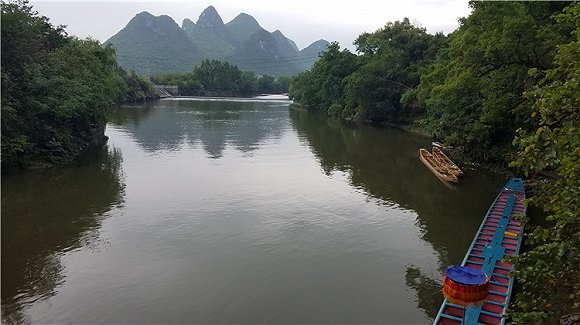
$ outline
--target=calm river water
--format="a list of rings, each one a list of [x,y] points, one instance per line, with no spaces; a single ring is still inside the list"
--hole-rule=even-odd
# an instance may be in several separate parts
[[[442,300],[440,285],[443,271],[448,265],[460,263],[486,211],[505,180],[492,173],[468,169],[465,178],[454,188],[445,187],[417,158],[418,148],[430,146],[430,140],[389,128],[349,125],[288,108],[290,102],[269,97],[258,100],[228,100],[168,99],[136,107],[119,108],[107,128],[108,146],[90,151],[76,165],[2,176],[1,263],[2,320],[6,323],[404,323],[428,323],[433,319]]]

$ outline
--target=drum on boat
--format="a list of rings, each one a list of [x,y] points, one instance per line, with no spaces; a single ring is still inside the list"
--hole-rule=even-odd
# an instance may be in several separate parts
[[[489,286],[489,277],[483,272],[476,269],[464,266],[457,266],[453,267],[450,267],[445,271],[443,293],[446,299],[451,302],[463,306],[468,306],[482,304],[485,300],[488,294]]]

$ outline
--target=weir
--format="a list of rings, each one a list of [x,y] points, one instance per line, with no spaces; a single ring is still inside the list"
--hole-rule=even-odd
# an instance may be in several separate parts
[[[160,96],[160,98],[165,98],[179,95],[179,91],[178,86],[174,85],[155,85],[155,89],[154,90],[156,94]]]

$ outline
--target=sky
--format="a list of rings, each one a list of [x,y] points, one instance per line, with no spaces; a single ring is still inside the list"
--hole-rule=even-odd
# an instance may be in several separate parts
[[[31,0],[30,3],[39,14],[47,16],[53,25],[67,25],[67,33],[83,38],[90,37],[103,42],[125,27],[129,20],[141,11],[147,11],[154,15],[169,15],[181,26],[183,19],[188,18],[195,22],[203,10],[212,4],[226,23],[242,12],[252,15],[262,27],[271,32],[279,29],[286,36],[295,41],[300,49],[320,39],[339,42],[341,46],[354,50],[353,42],[362,32],[372,32],[382,27],[388,22],[392,22],[407,17],[416,25],[426,28],[429,33],[442,32],[446,34],[458,28],[458,18],[469,16],[468,0],[364,0],[336,1],[292,0],[279,1],[251,0],[236,1],[228,0],[174,1],[169,0],[127,1],[61,1]]]

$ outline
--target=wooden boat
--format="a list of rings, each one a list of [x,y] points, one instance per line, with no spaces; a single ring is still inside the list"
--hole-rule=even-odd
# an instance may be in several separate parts
[[[443,144],[442,144],[439,142],[432,142],[432,146],[435,147],[443,148],[444,147]]]
[[[433,146],[432,151],[433,156],[440,161],[442,165],[449,169],[455,176],[461,176],[463,175],[463,171],[448,158],[443,151],[439,147],[435,146]]]
[[[457,183],[458,181],[457,177],[452,173],[445,167],[429,152],[425,149],[421,148],[419,151],[419,156],[421,161],[440,179],[444,181],[453,183]]]
[[[470,306],[464,306],[453,303],[445,299],[435,319],[433,324],[496,324],[503,325],[505,321],[505,314],[511,296],[514,280],[510,273],[513,269],[513,265],[505,261],[505,257],[517,255],[519,251],[522,239],[522,227],[519,221],[514,220],[515,215],[525,215],[526,211],[524,204],[525,194],[522,180],[518,178],[511,178],[491,205],[461,265],[482,271],[489,277],[489,289],[486,299],[482,304]]]

